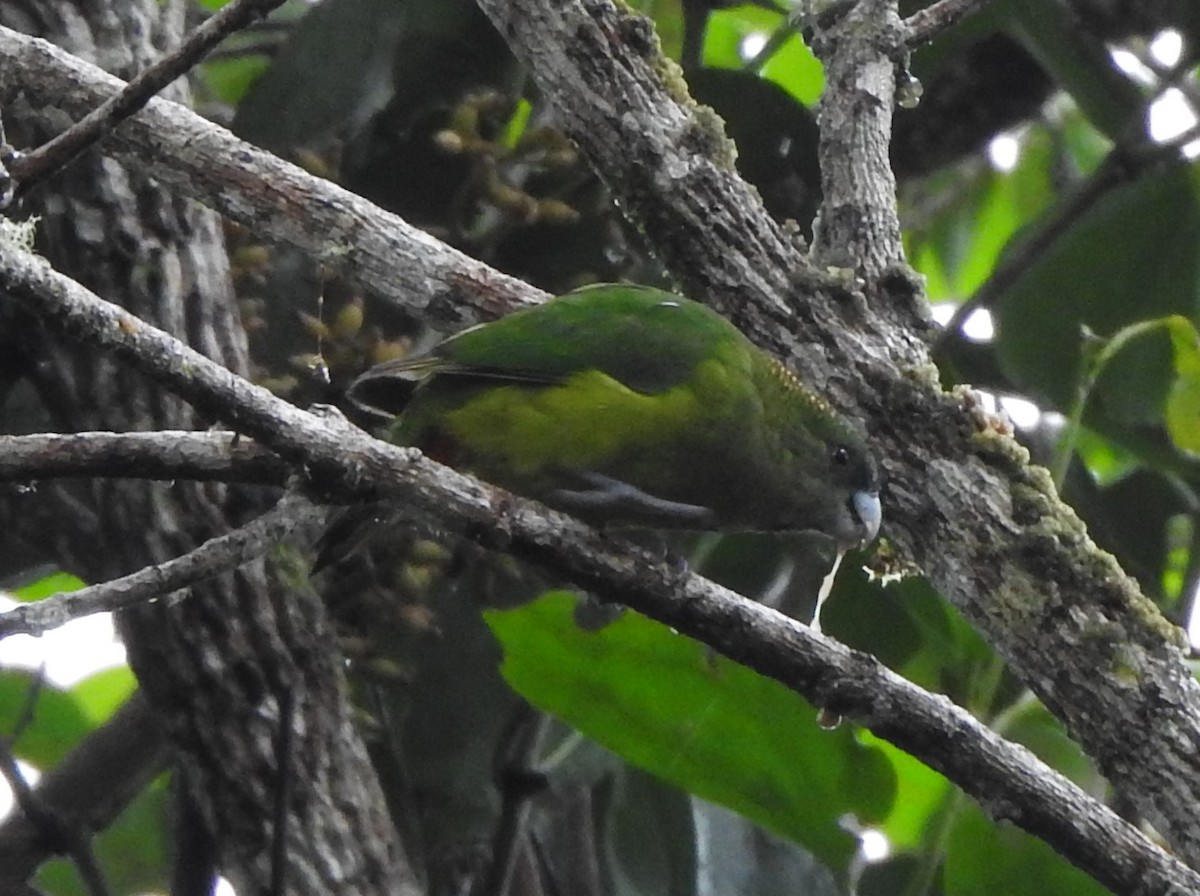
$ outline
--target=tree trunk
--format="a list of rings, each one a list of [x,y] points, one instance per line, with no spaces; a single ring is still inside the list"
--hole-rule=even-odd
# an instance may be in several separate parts
[[[203,830],[180,830],[179,844],[206,874],[205,844],[212,844],[212,862],[244,893],[269,891],[277,814],[285,823],[287,892],[396,893],[416,890],[362,742],[351,724],[337,653],[322,605],[313,593],[284,585],[258,562],[192,590],[186,599],[161,602],[123,615],[119,625],[143,691],[175,748],[175,769],[188,809],[178,817],[202,821]],[[219,219],[203,207],[167,193],[141,171],[92,151],[34,192],[25,211],[40,216],[39,249],[62,271],[243,375],[248,371],[246,344],[231,286]],[[5,502],[5,515],[16,523],[16,539],[0,555],[0,568],[25,567],[44,560],[98,582],[181,554],[264,506],[268,494],[219,486],[98,480],[81,484],[57,484]],[[38,417],[45,428],[135,430],[205,427],[192,409],[100,354],[46,338],[32,322],[12,316],[0,320],[0,388],[21,430]],[[0,23],[47,38],[127,79],[177,39],[183,25],[183,2],[20,0],[0,5]],[[31,147],[71,123],[54,109],[5,108],[6,136],[17,147]],[[186,85],[176,84],[169,98],[187,102]],[[281,794],[287,796],[286,815],[274,808]],[[290,738],[280,739],[281,724],[289,726]]]

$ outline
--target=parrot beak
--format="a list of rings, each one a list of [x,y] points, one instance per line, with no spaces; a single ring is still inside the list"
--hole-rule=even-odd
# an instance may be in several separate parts
[[[874,540],[880,528],[882,517],[882,510],[878,492],[860,490],[853,493],[851,497],[851,509],[861,525],[861,540],[858,545],[865,545]]]

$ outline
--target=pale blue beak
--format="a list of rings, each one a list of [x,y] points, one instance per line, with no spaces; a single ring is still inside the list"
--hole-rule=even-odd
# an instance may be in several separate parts
[[[867,544],[874,540],[878,533],[882,519],[882,510],[878,492],[856,491],[851,497],[852,508],[862,526],[863,537],[860,544]]]

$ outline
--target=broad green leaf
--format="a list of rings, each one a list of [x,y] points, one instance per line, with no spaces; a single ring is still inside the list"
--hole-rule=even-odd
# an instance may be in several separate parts
[[[159,779],[135,798],[111,826],[97,834],[93,841],[93,850],[102,869],[109,892],[115,896],[139,896],[150,893],[165,893],[168,889],[167,837],[172,828],[168,808],[168,790],[165,779]],[[82,884],[73,863],[65,859],[56,859],[42,866],[34,880],[40,891],[55,896],[88,896],[89,892]]]
[[[956,269],[955,291],[960,296],[969,296],[990,276],[1008,241],[1046,208],[1053,193],[1052,179],[1053,147],[1049,137],[1043,130],[1035,129],[1025,135],[1016,167],[1010,172],[993,172],[972,223],[969,249]]]
[[[216,59],[205,62],[197,70],[204,85],[213,96],[222,102],[233,106],[239,103],[248,90],[262,75],[270,65],[269,59],[264,55],[249,55],[230,59]]]
[[[889,814],[877,824],[888,838],[893,851],[912,850],[920,848],[929,832],[930,823],[942,808],[953,787],[945,777],[898,748],[868,731],[859,734],[863,744],[881,750],[888,758],[896,775],[896,796]]]
[[[815,709],[783,686],[713,654],[702,645],[630,611],[599,632],[584,632],[573,622],[574,595],[552,591],[535,602],[518,610],[486,612],[487,620],[504,647],[503,674],[531,703],[556,715],[628,761],[706,799],[728,806],[771,830],[802,843],[832,868],[843,868],[855,850],[854,839],[838,826],[836,819],[851,811],[865,825],[887,817],[893,801],[896,776],[880,751],[861,744],[849,724],[829,732],[817,726]]]
[[[943,874],[945,896],[1046,896],[1050,894],[1070,894],[1074,896],[1100,896],[1109,892],[1058,855],[1046,844],[1012,825],[992,823],[974,804],[969,804],[959,815],[950,834]]]
[[[1103,784],[1093,765],[1080,748],[1066,733],[1061,723],[1034,697],[1026,692],[1015,704],[992,720],[993,727],[1007,739],[1025,746],[1040,759],[1087,791],[1093,792]]]
[[[683,40],[684,25],[681,7],[677,0],[628,0],[630,7],[652,19],[664,54],[670,58],[678,61],[681,55]]]
[[[887,585],[869,579],[861,568],[847,562],[838,578],[838,585],[824,612],[825,627],[830,634],[849,646],[871,654],[909,680],[929,690],[945,694],[963,706],[970,701],[970,683],[978,670],[991,662],[995,654],[954,607],[941,598],[925,579],[915,576]]]
[[[745,54],[747,38],[769,38],[784,21],[782,14],[758,7],[743,5],[728,9],[715,11],[709,17],[705,40],[704,60],[706,65],[717,68],[742,69],[748,60]],[[770,58],[760,72],[761,76],[777,84],[803,104],[811,106],[819,99],[824,87],[823,67],[797,34],[792,35]]]
[[[1073,405],[1080,369],[1083,326],[1105,338],[1136,322],[1177,314],[1194,318],[1200,297],[1200,168],[1178,164],[1111,190],[1075,225],[1038,256],[994,308],[997,331],[996,346],[1000,364],[1013,383],[1028,391],[1036,400],[1066,411]],[[1094,389],[1086,421],[1106,434],[1112,427],[1160,423],[1172,376],[1169,338],[1164,334],[1137,339],[1109,362]]]
[[[921,233],[910,234],[907,241],[919,270],[931,277],[929,297],[933,301],[948,299],[958,301],[972,294],[991,274],[1007,243],[1045,209],[1054,191],[1051,183],[1054,152],[1051,138],[1044,130],[1034,128],[1024,136],[1017,165],[1009,172],[988,170],[965,184],[961,171],[947,172],[939,177],[953,202]]]
[[[1088,427],[1083,426],[1076,437],[1076,450],[1083,459],[1089,472],[1098,487],[1107,487],[1132,474],[1139,466],[1139,460],[1136,454],[1106,438]]]
[[[100,724],[111,716],[113,712],[129,698],[137,688],[137,682],[129,666],[118,666],[95,673],[72,687],[70,691],[80,709],[93,724]]]
[[[91,728],[91,721],[70,694],[57,689],[49,684],[43,684],[37,695],[30,722],[19,734],[13,747],[17,756],[39,768],[48,768],[59,762],[66,754]],[[0,736],[11,739],[25,716],[30,694],[36,680],[35,674],[26,670],[0,670]]]

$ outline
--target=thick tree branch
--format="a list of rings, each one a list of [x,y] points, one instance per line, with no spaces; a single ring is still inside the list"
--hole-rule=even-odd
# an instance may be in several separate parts
[[[53,595],[38,602],[20,605],[0,615],[0,639],[16,634],[39,635],[77,618],[102,612],[122,610],[150,600],[162,598],[259,557],[285,539],[299,533],[305,541],[312,539],[326,518],[326,510],[298,497],[284,499],[269,511],[247,525],[211,539],[185,555],[158,565],[147,567],[127,576],[74,591]]]
[[[903,54],[904,31],[894,4],[884,0],[863,0],[826,27],[816,26],[811,45],[824,65],[827,85],[817,110],[823,200],[814,226],[813,254],[820,263],[852,269],[873,279],[904,259],[895,196],[896,183],[889,159],[892,113],[895,102],[898,58]]]
[[[606,599],[617,600],[792,688],[818,705],[858,721],[948,776],[997,817],[1009,819],[1049,842],[1066,857],[1115,890],[1165,894],[1200,887],[1200,876],[1149,842],[1131,826],[1021,748],[1008,743],[945,698],[931,695],[882,666],[876,659],[855,652],[778,613],[633,548],[625,547],[572,519],[487,486],[421,458],[417,452],[379,442],[343,422],[306,413],[245,382],[213,362],[51,270],[42,260],[13,250],[0,257],[0,280],[11,298],[68,338],[105,348],[181,396],[254,437],[307,472],[317,487],[355,495],[391,495],[486,544],[503,543],[508,551],[536,563]]]
[[[105,139],[105,147],[145,167],[159,182],[214,209],[266,239],[289,243],[303,250],[327,270],[355,280],[374,293],[451,327],[493,318],[522,304],[546,298],[543,293],[450,247],[368,201],[252,145],[176,103],[156,98]],[[0,27],[0,107],[6,116],[21,115],[27,107],[44,116],[47,109],[59,109],[72,119],[81,117],[121,89],[124,82],[42,40]]]
[[[18,155],[10,161],[8,173],[17,183],[18,190],[25,190],[54,171],[64,166],[94,144],[121,122],[143,107],[150,98],[198,63],[210,49],[229,35],[281,5],[285,0],[235,0],[196,28],[172,51],[141,72],[120,91],[56,137],[30,152]]]
[[[1183,632],[1166,622],[1110,555],[1098,549],[1073,511],[1059,500],[1046,471],[1032,466],[1003,423],[985,414],[970,391],[942,392],[927,349],[928,313],[911,279],[898,268],[878,269],[894,252],[872,248],[854,262],[866,282],[830,287],[812,276],[806,255],[766,215],[756,194],[730,174],[722,139],[697,140],[710,132],[709,119],[683,94],[683,83],[660,53],[645,21],[607,0],[480,0],[483,7],[556,107],[566,127],[622,198],[623,209],[646,227],[666,264],[695,297],[708,299],[842,405],[862,409],[889,480],[884,495],[885,533],[972,622],[1069,730],[1114,784],[1193,862],[1200,859],[1200,689],[1185,662]],[[843,207],[874,210],[886,195],[869,165],[850,173]],[[881,142],[886,124],[875,109],[876,135],[822,135],[822,169],[843,164],[829,155],[836,147]],[[855,93],[859,86],[843,66],[855,57],[832,46],[829,90]],[[854,8],[884,17],[868,28],[885,36],[895,24],[894,9],[865,1]],[[853,97],[823,99],[833,108],[854,108]],[[861,125],[834,119],[825,126]],[[772,321],[782,303],[791,310]],[[854,39],[830,32],[828,40]]]
[[[201,432],[184,430],[134,433],[88,432],[15,436],[0,435],[0,483],[33,484],[40,480],[64,478],[133,478],[168,481],[187,480],[284,486],[290,469],[279,457],[261,446],[232,432]]]
[[[292,888],[309,892],[408,893],[419,890],[359,732],[355,729],[331,626],[317,595],[294,584],[273,556],[192,586],[193,600],[152,602],[122,613],[118,621],[133,668],[173,747],[173,779],[185,807],[180,854],[210,873],[216,864],[240,892],[269,893],[276,813],[271,806],[281,775],[277,744],[284,705],[294,707],[293,755],[304,774],[293,779],[286,838]],[[106,153],[91,152],[28,195],[28,211],[41,216],[39,242],[64,270],[124,304],[130,316],[161,326],[234,371],[248,370],[245,336],[230,287],[228,261],[218,219],[211,212],[166,191],[142,163],[123,163]],[[154,483],[100,481],[54,484],[43,497],[7,501],[25,542],[96,583],[166,561],[231,528],[262,503],[258,490],[186,483],[168,489]],[[9,375],[21,375],[36,389],[40,409],[66,429],[114,430],[189,429],[207,425],[182,402],[129,369],[77,345],[56,346],[45,331],[5,303],[3,341]],[[123,72],[144,70],[177,40],[187,4],[176,0],[8,0],[0,5],[0,21],[38,29],[84,56]],[[89,109],[70,114],[29,98],[3,107],[8,134],[22,148],[39,145]],[[74,503],[79,514],[55,512],[62,500]],[[23,562],[9,539],[4,560]],[[186,100],[184,84],[170,86],[171,95]],[[196,874],[175,881],[200,885]]]

